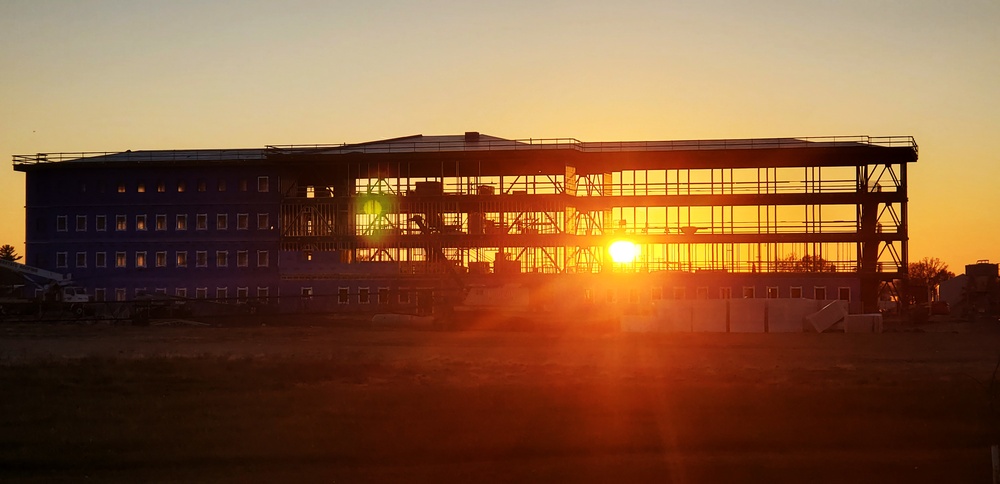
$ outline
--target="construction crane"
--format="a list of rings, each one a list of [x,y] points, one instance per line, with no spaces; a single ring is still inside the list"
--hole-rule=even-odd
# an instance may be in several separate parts
[[[55,303],[68,309],[78,316],[82,316],[86,309],[85,303],[93,302],[93,298],[83,289],[74,283],[70,274],[64,274],[23,264],[13,261],[0,259],[0,268],[19,274],[28,282],[41,290],[39,296],[34,298],[12,293],[0,298],[0,314],[17,313],[23,312],[27,308],[43,302]]]

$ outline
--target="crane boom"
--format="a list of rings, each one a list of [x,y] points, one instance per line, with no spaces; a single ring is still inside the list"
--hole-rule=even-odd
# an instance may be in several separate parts
[[[70,274],[63,274],[30,266],[13,261],[0,259],[0,266],[7,269],[18,273],[37,277],[58,283],[66,283],[72,280]]]

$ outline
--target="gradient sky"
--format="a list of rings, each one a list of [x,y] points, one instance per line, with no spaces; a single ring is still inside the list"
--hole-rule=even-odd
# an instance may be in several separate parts
[[[1000,148],[993,146],[1000,134],[1000,1],[639,1],[403,1],[3,0],[0,4],[0,155],[67,151],[255,147],[271,144],[356,142],[415,134],[456,134],[473,130],[508,138],[571,137],[591,141],[854,135],[913,135],[920,146],[920,159],[910,170],[910,260],[938,256],[959,273],[978,259],[1000,260]],[[24,250],[24,176],[6,165],[0,183],[0,241]]]

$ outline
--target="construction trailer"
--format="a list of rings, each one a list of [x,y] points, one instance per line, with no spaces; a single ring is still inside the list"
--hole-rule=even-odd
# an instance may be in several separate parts
[[[286,145],[244,150],[173,150],[15,155],[13,168],[26,173],[26,257],[34,266],[69,270],[98,298],[128,300],[140,293],[158,293],[237,304],[256,304],[269,310],[356,313],[428,313],[443,301],[459,305],[475,288],[487,295],[508,284],[529,289],[534,303],[565,314],[664,299],[801,298],[848,300],[851,312],[878,312],[880,296],[898,292],[897,281],[905,280],[908,260],[907,168],[918,159],[913,137],[837,137],[675,141],[583,142],[573,139],[506,139],[470,132],[460,135],[406,137],[343,145]],[[608,247],[622,240],[632,245],[631,257],[612,257]]]

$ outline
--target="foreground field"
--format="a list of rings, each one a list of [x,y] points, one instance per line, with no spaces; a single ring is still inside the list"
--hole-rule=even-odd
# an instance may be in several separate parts
[[[676,335],[444,332],[358,328],[142,328],[95,326],[0,326],[0,481],[193,482],[845,482],[990,482],[989,444],[997,439],[997,415],[991,408],[989,384],[1000,354],[1000,334],[992,330],[975,333]]]

